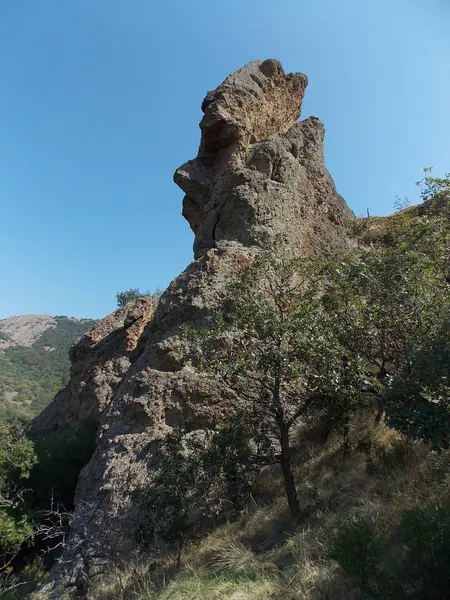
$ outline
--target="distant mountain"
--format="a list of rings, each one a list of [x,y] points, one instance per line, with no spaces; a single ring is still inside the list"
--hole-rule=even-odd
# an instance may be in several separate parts
[[[68,355],[69,349],[73,342],[96,322],[92,319],[77,319],[65,316],[35,315],[21,315],[0,320],[0,422],[17,419],[28,420],[41,412],[49,403],[57,391],[66,384],[69,378],[70,363]]]

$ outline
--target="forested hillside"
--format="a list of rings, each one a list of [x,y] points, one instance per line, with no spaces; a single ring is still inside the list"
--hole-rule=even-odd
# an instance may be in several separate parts
[[[63,316],[57,316],[51,319],[51,324],[29,345],[18,344],[8,332],[10,319],[0,320],[0,339],[3,343],[0,347],[0,421],[9,421],[17,419],[26,421],[35,416],[49,403],[57,391],[67,383],[70,365],[68,354],[70,347],[75,340],[94,324],[94,320],[86,319],[73,319]],[[26,331],[21,331],[21,336],[26,335]]]

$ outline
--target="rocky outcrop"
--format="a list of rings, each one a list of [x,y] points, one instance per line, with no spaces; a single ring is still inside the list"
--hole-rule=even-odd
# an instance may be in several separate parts
[[[100,321],[83,335],[72,347],[69,354],[71,363],[70,380],[67,386],[58,393],[53,401],[31,424],[32,431],[65,429],[66,427],[77,428],[87,421],[98,422],[102,414],[131,365],[139,355],[145,344],[143,334],[144,328],[151,319],[158,302],[158,297],[148,296],[131,302]]]
[[[256,60],[228,77],[216,90],[208,93],[202,105],[205,114],[200,124],[201,140],[198,156],[180,167],[175,174],[175,182],[184,190],[183,213],[195,234],[194,253],[197,258],[210,248],[223,248],[238,244],[245,246],[270,246],[277,237],[299,254],[331,252],[345,245],[345,225],[353,216],[344,201],[337,193],[333,182],[324,164],[323,148],[324,128],[321,122],[313,117],[297,123],[307,82],[304,74],[285,75],[281,64],[273,59],[262,62]]]
[[[307,79],[303,74],[286,75],[279,61],[254,61],[230,76],[215,90],[207,94],[202,106],[205,115],[200,124],[202,134],[198,156],[176,170],[175,180],[185,193],[183,212],[195,234],[195,261],[170,284],[130,354],[124,341],[124,318],[116,313],[101,323],[106,328],[94,339],[91,334],[73,350],[73,377],[68,394],[72,400],[54,400],[71,409],[50,409],[40,423],[57,426],[65,411],[73,423],[91,412],[99,419],[97,446],[90,462],[82,471],[77,489],[71,535],[61,562],[54,570],[52,583],[40,597],[62,598],[62,583],[82,588],[96,569],[96,561],[113,560],[128,553],[134,546],[133,530],[139,517],[130,499],[130,493],[140,485],[151,481],[152,467],[157,457],[159,440],[173,427],[188,422],[196,428],[206,428],[218,423],[233,406],[234,396],[216,381],[196,371],[185,361],[179,327],[187,323],[198,324],[218,306],[223,289],[236,273],[239,265],[260,248],[270,246],[279,238],[294,252],[302,255],[332,252],[347,246],[348,221],[354,217],[337,192],[323,161],[323,125],[315,117],[297,123]],[[100,378],[97,364],[102,358],[110,365]]]

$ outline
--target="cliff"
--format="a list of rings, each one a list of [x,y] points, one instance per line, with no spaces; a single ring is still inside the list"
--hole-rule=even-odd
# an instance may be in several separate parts
[[[349,223],[355,218],[338,193],[324,163],[323,148],[324,126],[314,117],[298,122],[307,79],[303,74],[285,74],[278,60],[252,61],[230,76],[217,88],[207,94],[202,105],[201,140],[197,157],[177,169],[174,178],[184,192],[183,213],[195,234],[194,261],[170,285],[158,302],[140,300],[114,313],[95,326],[71,351],[72,377],[68,387],[58,394],[54,402],[33,424],[34,431],[80,425],[86,419],[95,420],[98,428],[96,448],[90,461],[81,472],[77,488],[70,536],[61,561],[54,569],[52,582],[42,593],[45,598],[62,598],[62,589],[83,589],[100,564],[127,556],[134,547],[133,530],[139,517],[130,500],[130,492],[151,479],[152,467],[158,455],[158,441],[173,427],[189,421],[193,427],[204,428],[218,422],[233,404],[233,395],[216,381],[195,371],[184,359],[180,328],[184,324],[199,324],[217,308],[221,290],[233,278],[238,264],[263,247],[269,247],[279,240],[298,256],[334,253],[349,246]]]
[[[55,397],[53,401],[32,423],[33,431],[63,429],[67,427],[77,428],[85,422],[94,420],[98,423],[103,412],[131,364],[136,360],[144,345],[143,331],[152,316],[158,301],[155,297],[149,296],[130,302],[127,306],[116,311],[100,321],[83,335],[71,348],[69,354],[71,365],[69,383]]]

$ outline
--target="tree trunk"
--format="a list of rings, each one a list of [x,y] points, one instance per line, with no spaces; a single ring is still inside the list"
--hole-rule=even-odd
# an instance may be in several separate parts
[[[375,417],[375,421],[373,422],[378,425],[381,421],[383,417],[384,411],[384,407],[380,397],[378,397],[377,400],[377,411]]]
[[[350,430],[350,424],[348,420],[344,423],[343,428],[343,458],[347,458],[350,454],[351,447],[350,444],[350,436],[349,438]]]
[[[289,430],[290,428],[286,422],[283,406],[281,399],[280,392],[282,379],[281,375],[282,371],[282,366],[278,364],[275,377],[275,383],[273,393],[273,406],[276,408],[275,413],[275,421],[279,431],[280,451],[281,449],[279,460],[282,470],[285,490],[289,507],[292,517],[295,522],[299,522],[301,516],[295,481],[292,471],[291,458],[291,452],[289,436]],[[279,347],[281,347],[281,339],[280,337]]]
[[[177,570],[181,570],[181,561],[183,545],[183,537],[179,535],[178,542],[178,546],[176,560],[176,566]]]
[[[384,412],[384,407],[380,390],[377,395],[377,412],[375,418],[375,424],[379,424],[381,422]],[[386,370],[384,366],[384,361],[377,375],[378,380],[385,385],[385,381],[388,375]]]
[[[289,430],[284,423],[279,423],[280,433],[280,446],[281,450],[280,457],[280,463],[282,470],[285,490],[289,508],[294,521],[299,522],[301,518],[300,504],[298,499],[294,476],[292,472],[291,457],[291,451],[289,439]]]

